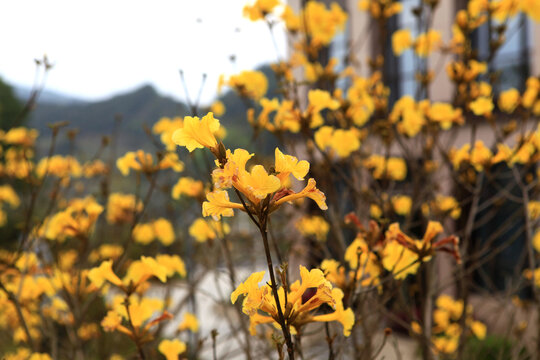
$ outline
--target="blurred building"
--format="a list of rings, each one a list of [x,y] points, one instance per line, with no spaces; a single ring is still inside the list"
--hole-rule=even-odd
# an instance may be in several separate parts
[[[424,13],[420,16],[415,12],[423,0],[401,0],[402,12],[386,20],[387,34],[379,34],[378,25],[367,12],[359,10],[359,0],[324,0],[325,3],[337,2],[350,16],[344,32],[336,36],[329,48],[324,51],[319,59],[323,66],[332,57],[338,58],[341,67],[351,65],[363,76],[371,75],[368,60],[383,52],[385,58],[384,73],[385,84],[390,88],[390,107],[398,99],[407,94],[418,100],[428,98],[433,102],[439,101],[452,103],[457,90],[446,74],[446,66],[452,59],[452,54],[436,51],[425,59],[420,59],[411,51],[406,51],[400,56],[395,56],[391,47],[391,35],[395,30],[408,28],[413,38],[425,31],[427,21],[431,23],[429,28],[440,31],[443,43],[448,45],[452,36],[452,26],[458,11],[467,7],[468,0],[441,0],[432,15]],[[505,293],[510,291],[515,280],[526,266],[525,249],[524,219],[521,204],[504,201],[498,203],[496,210],[490,209],[489,220],[473,232],[472,246],[476,248],[484,246],[487,240],[501,224],[509,223],[507,228],[490,241],[489,246],[495,248],[509,240],[511,244],[500,251],[475,272],[473,276],[472,302],[478,309],[478,315],[487,323],[490,330],[505,335],[514,318],[526,319],[537,316],[514,307]],[[493,85],[493,97],[497,98],[499,92],[515,87],[522,93],[527,77],[540,75],[540,22],[535,22],[521,13],[506,22],[506,41],[490,59],[490,41],[493,37],[486,22],[472,33],[472,43],[477,53],[477,60],[487,62],[490,73],[499,74]],[[498,177],[482,188],[481,202],[493,196],[501,187],[512,193],[518,190],[512,172],[507,168],[497,170]],[[452,280],[454,263],[452,259],[442,256],[437,266],[440,283],[455,284]],[[476,139],[481,139],[488,147],[495,143],[494,134],[487,122],[476,123]],[[426,69],[432,70],[435,76],[428,88],[423,90],[416,79],[415,74]],[[470,141],[470,126],[466,124],[458,132],[452,142],[458,148]],[[306,0],[293,0],[288,3],[297,11]],[[530,288],[522,288],[518,294],[525,299],[531,295]],[[457,196],[456,191],[441,183],[444,192]],[[536,331],[533,324],[527,329],[527,335],[532,339]],[[449,223],[444,225],[451,233],[452,225],[458,228],[464,224]],[[455,289],[448,287],[440,290],[453,294]],[[495,108],[495,115],[504,121],[505,116],[497,113]],[[477,217],[486,215],[484,210]]]

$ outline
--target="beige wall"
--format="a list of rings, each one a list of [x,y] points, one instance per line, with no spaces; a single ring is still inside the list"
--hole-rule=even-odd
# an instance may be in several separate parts
[[[347,0],[347,8],[349,12],[349,38],[351,49],[354,54],[354,58],[359,62],[355,64],[355,68],[361,76],[369,76],[369,69],[367,65],[367,61],[368,57],[372,56],[372,50],[374,46],[374,41],[375,33],[370,22],[370,16],[365,12],[359,10],[358,5],[358,1],[354,0]]]
[[[531,34],[532,38],[530,43],[534,45],[530,52],[531,75],[536,76],[540,76],[540,22],[532,22],[532,29]]]
[[[439,52],[437,52],[429,57],[429,68],[435,73],[435,77],[429,89],[430,97],[433,101],[450,101],[453,94],[453,85],[449,79],[446,72],[446,64],[452,60],[449,55],[444,55]],[[443,41],[446,45],[451,40],[452,34],[451,30],[454,19],[454,15],[456,11],[455,6],[455,2],[451,0],[442,0],[439,4],[435,11],[433,21],[433,29],[440,31],[443,37]]]

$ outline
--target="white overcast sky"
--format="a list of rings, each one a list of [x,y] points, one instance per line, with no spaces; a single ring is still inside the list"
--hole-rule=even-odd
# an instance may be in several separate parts
[[[193,98],[198,90],[202,73],[208,73],[208,79],[202,95],[203,102],[208,103],[215,95],[218,76],[222,73],[230,74],[268,62],[276,60],[276,52],[267,26],[262,22],[253,23],[242,17],[242,10],[245,0],[157,0],[153,1],[125,0],[96,0],[88,1],[66,0],[18,0],[14,1],[0,1],[0,77],[13,84],[30,86],[33,82],[35,71],[34,59],[46,54],[54,65],[47,80],[46,89],[89,100],[103,99],[114,94],[127,91],[146,83],[154,85],[160,93],[183,99],[184,94],[177,69],[183,69]],[[285,52],[285,42],[283,32],[278,28],[274,30],[281,55]],[[232,64],[229,59],[232,54],[236,55],[236,65]]]

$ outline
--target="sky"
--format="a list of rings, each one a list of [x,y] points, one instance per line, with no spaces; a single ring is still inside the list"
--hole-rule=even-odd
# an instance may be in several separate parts
[[[36,67],[34,61],[45,54],[54,65],[47,78],[45,89],[88,100],[97,100],[131,90],[143,84],[151,83],[160,93],[184,100],[185,96],[178,69],[183,69],[191,98],[196,98],[204,72],[208,77],[201,96],[202,103],[208,104],[215,96],[219,74],[231,74],[266,63],[274,61],[285,53],[285,33],[277,27],[274,31],[277,44],[277,51],[273,44],[269,29],[263,21],[254,23],[242,17],[242,9],[246,0],[158,0],[154,1],[96,0],[88,1],[66,0],[18,0],[16,1],[0,1],[0,77],[14,85],[31,86],[34,81]],[[235,55],[236,63],[230,61],[231,55]]]

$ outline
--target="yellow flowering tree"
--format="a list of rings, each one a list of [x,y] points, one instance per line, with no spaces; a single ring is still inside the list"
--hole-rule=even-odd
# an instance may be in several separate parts
[[[540,313],[540,182],[540,74],[515,75],[520,71],[502,66],[499,60],[518,33],[540,19],[540,6],[533,0],[418,1],[414,7],[398,0],[365,0],[349,2],[254,0],[245,5],[239,15],[267,26],[271,36],[280,28],[287,38],[288,54],[269,66],[271,71],[240,69],[220,77],[217,91],[231,91],[207,106],[190,102],[189,111],[156,119],[140,146],[116,152],[118,129],[106,136],[98,149],[87,149],[67,123],[52,124],[46,134],[21,126],[0,131],[0,350],[6,359],[138,358],[157,359],[228,357],[293,359],[314,357],[374,359],[391,343],[406,341],[392,332],[407,334],[423,359],[471,357],[471,344],[495,336],[496,327],[486,314],[492,301],[500,307],[512,353],[540,359],[540,331],[532,309]],[[227,147],[239,137],[236,129],[226,134],[231,121],[242,122],[242,147]],[[445,33],[437,21],[442,14],[452,21]],[[514,323],[514,312],[524,312],[531,321]],[[66,134],[70,150],[57,149],[57,141]],[[48,150],[43,154],[44,136],[51,135]],[[240,110],[226,100],[233,96],[241,106]],[[371,30],[362,32],[357,22],[364,22]],[[46,58],[37,65],[51,68]]]

